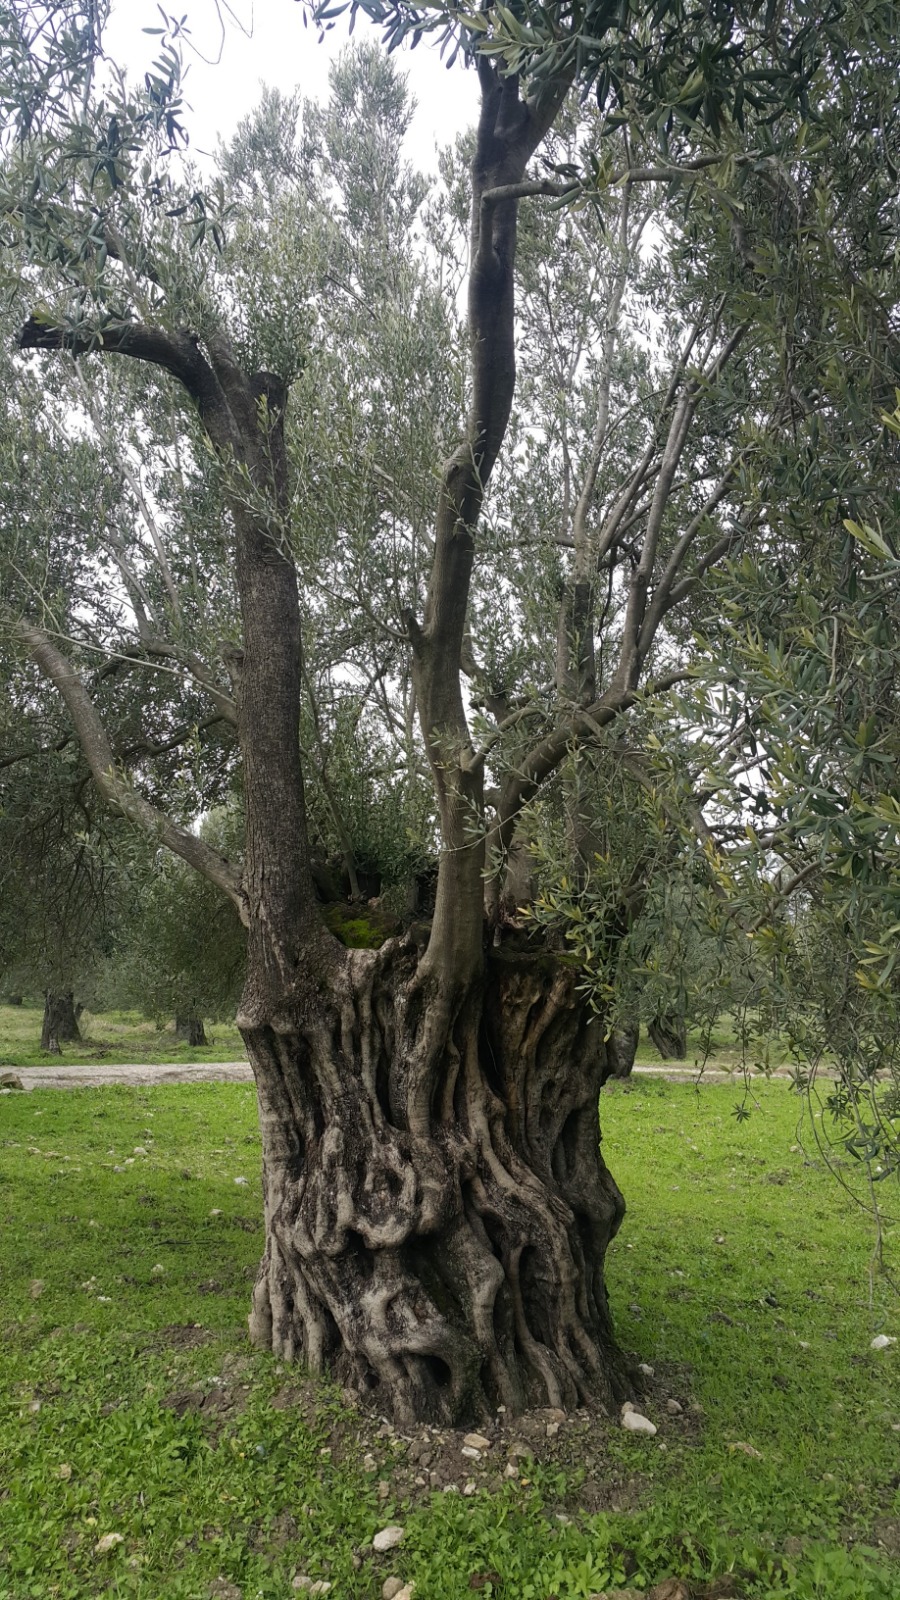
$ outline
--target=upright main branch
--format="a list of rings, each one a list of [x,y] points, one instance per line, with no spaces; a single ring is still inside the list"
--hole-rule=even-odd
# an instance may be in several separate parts
[[[471,399],[463,438],[444,468],[436,522],[435,553],[421,629],[413,623],[417,700],[437,792],[443,847],[434,920],[424,969],[453,973],[464,983],[475,973],[481,959],[484,846],[482,767],[474,758],[461,687],[461,661],[478,522],[487,485],[507,431],[515,387],[515,265],[518,207],[528,162],[557,115],[571,82],[568,76],[546,89],[539,101],[522,96],[517,75],[504,76],[482,56],[477,58],[482,101],[473,160],[468,319],[471,360]]]

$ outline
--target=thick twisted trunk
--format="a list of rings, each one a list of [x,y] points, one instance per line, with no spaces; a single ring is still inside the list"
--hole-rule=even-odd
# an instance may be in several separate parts
[[[251,1330],[255,1340],[284,1358],[334,1372],[400,1421],[473,1419],[499,1405],[612,1403],[626,1392],[625,1367],[614,1341],[603,1277],[604,1253],[624,1213],[622,1198],[600,1155],[597,1104],[605,1060],[601,1026],[588,1020],[570,969],[545,956],[492,954],[483,979],[447,995],[407,941],[394,940],[378,951],[341,951],[311,1007],[296,1003],[280,1025],[243,1029],[258,1086],[263,1145],[267,1243],[254,1295]]]

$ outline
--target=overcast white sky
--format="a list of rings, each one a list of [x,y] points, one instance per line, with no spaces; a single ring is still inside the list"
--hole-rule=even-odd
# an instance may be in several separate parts
[[[325,98],[329,64],[348,41],[348,20],[340,18],[321,44],[314,26],[303,27],[303,7],[295,0],[229,0],[234,20],[228,17],[223,4],[224,32],[215,0],[164,0],[164,9],[179,16],[186,12],[196,54],[185,47],[185,62],[190,64],[185,93],[193,112],[186,119],[194,151],[214,150],[218,134],[226,138],[258,99],[262,82],[290,91],[298,86],[306,97]],[[435,170],[434,147],[445,144],[476,120],[477,82],[474,72],[465,70],[459,59],[448,72],[435,49],[421,45],[414,51],[402,51],[399,58],[418,106],[407,154],[424,170]],[[105,42],[110,57],[127,65],[132,74],[141,76],[158,49],[159,39],[142,33],[143,28],[162,25],[154,0],[115,0]],[[355,37],[379,36],[364,19],[357,18]]]

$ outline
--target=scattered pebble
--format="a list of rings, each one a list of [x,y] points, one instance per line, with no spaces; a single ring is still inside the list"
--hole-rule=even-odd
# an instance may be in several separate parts
[[[476,1494],[477,1490],[475,1482],[470,1480],[463,1486],[462,1493],[464,1497],[471,1497]]]
[[[460,1452],[463,1457],[473,1460],[481,1460],[481,1452],[479,1449],[469,1445],[463,1445]]]
[[[465,1434],[463,1441],[464,1446],[480,1451],[486,1450],[490,1448],[491,1441],[483,1435],[475,1432]]]
[[[386,1579],[382,1587],[382,1600],[395,1600],[402,1590],[404,1586],[403,1581],[394,1575]]]
[[[158,1276],[164,1275],[166,1269],[161,1263],[156,1263],[151,1270],[151,1275]]]
[[[405,1537],[405,1529],[399,1525],[391,1525],[376,1533],[372,1542],[373,1549],[379,1553],[386,1552],[395,1548],[401,1544]]]
[[[31,1299],[37,1299],[43,1294],[45,1287],[45,1281],[41,1279],[36,1279],[31,1282],[29,1291]]]
[[[671,1415],[675,1415],[682,1414],[683,1408],[679,1401],[673,1397],[666,1400],[666,1410]]]
[[[213,1208],[209,1214],[214,1217],[223,1215],[222,1208]]]
[[[72,1476],[72,1466],[68,1463],[61,1463],[57,1470],[57,1477],[64,1481],[70,1480]]]
[[[655,1376],[655,1370],[653,1366],[645,1362],[639,1364],[638,1369],[644,1376],[651,1377]]]
[[[120,1544],[124,1543],[124,1537],[121,1533],[115,1532],[110,1532],[99,1539],[95,1546],[95,1554],[100,1555],[105,1554]]]
[[[140,1145],[133,1148],[133,1154],[136,1156],[144,1156],[148,1155],[148,1150],[143,1146]]]
[[[248,1186],[249,1181],[246,1177],[238,1176],[233,1179],[234,1184],[238,1186]]]
[[[652,1436],[657,1433],[657,1428],[650,1420],[632,1408],[631,1410],[623,1411],[621,1419],[621,1424],[627,1431]]]
[[[875,1351],[881,1351],[891,1346],[897,1342],[895,1337],[880,1334],[873,1338],[871,1342],[870,1348]]]

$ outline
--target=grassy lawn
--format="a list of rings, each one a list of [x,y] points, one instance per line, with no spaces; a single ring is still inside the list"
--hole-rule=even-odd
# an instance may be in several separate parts
[[[644,1590],[670,1576],[684,1576],[710,1594],[814,1600],[898,1600],[900,1582],[900,1345],[873,1353],[874,1334],[900,1332],[900,1311],[879,1281],[869,1304],[870,1225],[819,1162],[811,1123],[798,1135],[798,1103],[783,1082],[762,1083],[750,1123],[735,1121],[731,1085],[702,1090],[649,1079],[602,1096],[606,1154],[629,1200],[629,1214],[610,1255],[610,1287],[623,1343],[655,1370],[642,1406],[660,1428],[655,1439],[628,1434],[608,1418],[575,1418],[549,1439],[544,1419],[486,1429],[493,1441],[482,1464],[461,1463],[454,1435],[403,1438],[350,1410],[337,1392],[248,1349],[243,1335],[250,1286],[261,1244],[258,1140],[250,1085],[54,1091],[0,1097],[0,1324],[3,1354],[0,1423],[0,1597],[4,1600],[92,1600],[101,1594],[155,1600],[288,1600],[296,1574],[331,1585],[332,1600],[376,1600],[388,1575],[415,1582],[415,1600],[458,1600],[474,1591],[511,1600],[579,1600],[607,1589]],[[372,1534],[395,1522],[407,1530],[399,1550],[374,1556]],[[512,1439],[533,1441],[512,1479],[502,1476]],[[433,1485],[428,1460],[456,1489]]]
[[[95,1015],[85,1010],[80,1019],[82,1042],[63,1045],[61,1057],[51,1057],[40,1050],[42,1011],[37,1007],[0,1005],[0,1066],[19,1067],[51,1064],[55,1061],[115,1064],[125,1063],[184,1062],[240,1060],[245,1058],[243,1042],[235,1026],[230,1023],[204,1024],[208,1043],[202,1048],[192,1048],[175,1039],[174,1022],[161,1029],[138,1012],[116,1011]]]

